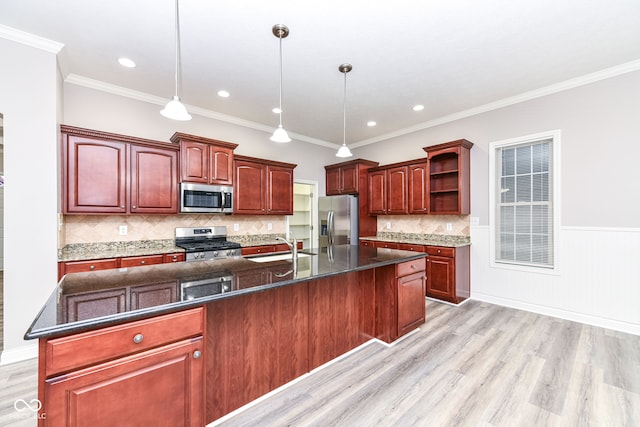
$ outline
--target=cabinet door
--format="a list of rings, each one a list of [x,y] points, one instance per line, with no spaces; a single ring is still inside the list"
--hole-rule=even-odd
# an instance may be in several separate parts
[[[178,179],[177,174],[178,170],[177,163],[179,154],[175,151],[141,146],[131,145],[131,184],[131,194],[130,213],[153,213],[174,214],[178,212],[178,198],[177,189]]]
[[[417,164],[408,166],[408,212],[411,214],[427,214],[428,210],[428,204],[429,198],[428,189],[427,162]]]
[[[293,170],[288,168],[273,166],[268,166],[267,170],[268,176],[267,205],[267,213],[279,215],[293,215]]]
[[[386,214],[387,210],[386,183],[386,174],[384,170],[380,171],[368,172],[369,214]]]
[[[426,292],[427,296],[455,302],[455,258],[436,256],[429,256],[427,260],[427,287]]]
[[[81,294],[65,295],[61,295],[61,304],[59,316],[65,319],[66,322],[72,322],[81,321],[101,316],[105,316],[117,314],[126,311],[126,288],[118,288],[108,290],[89,292]]]
[[[77,136],[68,136],[66,148],[66,183],[66,191],[62,191],[66,196],[64,207],[65,213],[126,213],[126,143],[101,140]]]
[[[407,193],[408,189],[407,178],[407,167],[405,166],[387,169],[386,173],[387,197],[387,214],[404,214],[408,213],[408,208]]]
[[[45,425],[108,427],[119,425],[146,426],[156,425],[179,426],[201,426],[205,424],[203,415],[204,375],[203,338],[199,337],[178,342],[151,350],[45,380],[44,388],[44,406],[41,411],[46,414]]]
[[[424,270],[421,272],[398,278],[397,290],[398,294],[398,328],[397,335],[401,336],[414,329],[425,322],[425,302],[424,298],[425,292],[425,284],[426,280]]]
[[[339,166],[334,168],[325,168],[326,182],[326,196],[336,195],[341,195],[340,176],[340,170]]]
[[[181,173],[181,180],[186,182],[203,183],[209,183],[209,146],[211,145],[192,141],[180,141]]]
[[[358,194],[359,184],[358,186],[359,180],[358,165],[354,164],[352,165],[347,165],[340,167],[340,186],[341,194]]]
[[[173,303],[179,300],[178,290],[179,284],[175,280],[164,283],[133,286],[130,288],[129,297],[130,300],[129,305],[131,310],[136,310],[151,307],[155,307],[160,305]]]
[[[267,187],[266,166],[265,165],[252,162],[238,160],[234,162],[235,166],[234,207],[234,212],[241,214],[264,214],[266,210],[265,207],[266,204],[264,192]]]
[[[210,177],[209,184],[226,185],[233,185],[233,150],[226,148],[214,146],[210,146]]]

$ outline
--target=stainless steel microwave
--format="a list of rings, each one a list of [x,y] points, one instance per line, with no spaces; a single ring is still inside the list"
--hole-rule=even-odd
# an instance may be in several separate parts
[[[233,186],[222,186],[188,183],[180,183],[180,212],[187,213],[233,213]]]

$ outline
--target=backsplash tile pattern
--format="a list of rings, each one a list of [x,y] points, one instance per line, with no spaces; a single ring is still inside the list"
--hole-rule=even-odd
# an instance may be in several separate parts
[[[377,217],[377,227],[378,233],[398,233],[421,234],[470,236],[470,215],[381,215]],[[451,230],[446,229],[446,223],[451,223]],[[391,228],[386,228],[388,223]]]
[[[182,214],[175,215],[67,215],[62,218],[62,228],[60,233],[59,248],[75,243],[122,242],[152,240],[175,239],[175,227],[226,226],[229,237],[234,236],[238,237],[260,235],[284,235],[286,231],[286,216],[251,216],[247,215],[237,216],[202,214]],[[128,230],[127,235],[119,235],[119,229],[120,225],[126,225]],[[238,224],[239,231],[234,231],[234,224]]]

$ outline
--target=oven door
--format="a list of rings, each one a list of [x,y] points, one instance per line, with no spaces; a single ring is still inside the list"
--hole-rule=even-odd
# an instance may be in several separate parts
[[[184,213],[229,213],[233,212],[233,187],[227,186],[218,186],[188,183],[180,183],[180,211]]]
[[[222,294],[233,290],[233,276],[229,273],[219,276],[183,281],[180,283],[181,287],[181,299],[184,301],[210,296]]]

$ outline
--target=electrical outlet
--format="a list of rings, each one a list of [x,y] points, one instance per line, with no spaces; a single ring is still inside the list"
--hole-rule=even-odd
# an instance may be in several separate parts
[[[123,236],[128,234],[128,229],[127,225],[123,225],[119,226],[119,235],[121,235]]]
[[[447,231],[451,231],[452,229],[452,223],[446,223],[446,229]]]
[[[386,225],[386,229],[390,229],[391,227],[391,222],[387,222]]]
[[[471,217],[470,220],[470,225],[475,226],[479,225],[479,217]]]
[[[267,229],[270,230],[272,230],[272,223],[268,223],[267,225]]]
[[[235,231],[239,231],[239,224],[235,223],[233,225],[233,230]]]

